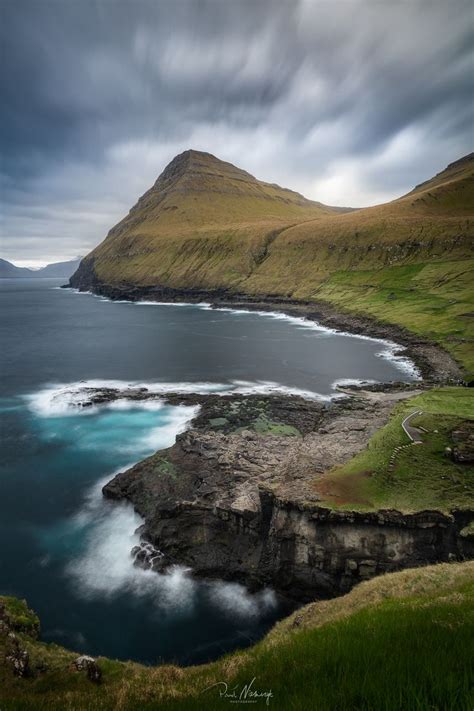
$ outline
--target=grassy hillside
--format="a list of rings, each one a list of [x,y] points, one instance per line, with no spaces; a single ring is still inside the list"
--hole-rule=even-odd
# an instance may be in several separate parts
[[[474,277],[474,259],[465,258],[456,260],[443,260],[439,259],[398,266],[389,266],[379,269],[351,271],[336,271],[325,280],[314,294],[317,299],[329,302],[341,309],[369,315],[383,321],[403,326],[414,333],[439,343],[463,365],[468,378],[474,376],[474,290],[472,286]]]
[[[102,683],[97,685],[88,680],[85,673],[74,670],[73,661],[77,655],[56,646],[34,641],[37,619],[23,604],[10,598],[0,599],[6,612],[5,618],[20,644],[30,655],[31,675],[27,678],[15,678],[3,653],[10,643],[5,629],[0,629],[0,700],[3,711],[21,709],[104,709],[228,709],[229,701],[219,697],[223,682],[239,696],[254,677],[253,690],[272,693],[268,707],[281,710],[352,711],[358,709],[368,711],[410,711],[456,709],[469,711],[474,703],[474,674],[471,661],[474,650],[474,562],[460,564],[444,564],[382,576],[359,585],[348,595],[332,600],[308,605],[277,625],[268,637],[251,649],[231,654],[212,664],[184,669],[172,666],[150,667],[101,659]],[[268,708],[263,695],[252,707]]]
[[[380,320],[399,325],[441,344],[464,366],[469,377],[474,373],[474,254],[473,250],[474,178],[474,159],[472,153],[403,197],[388,204],[336,216],[331,216],[286,230],[272,246],[271,254],[246,282],[248,291],[285,293],[296,298],[326,301],[344,310],[370,315]]]
[[[456,507],[471,507],[474,500],[474,465],[467,463],[457,463],[445,454],[445,448],[453,446],[452,434],[462,423],[471,422],[474,435],[474,393],[472,389],[449,387],[433,389],[401,402],[395,410],[388,424],[373,436],[367,448],[347,463],[330,472],[314,483],[322,498],[322,503],[331,507],[364,510],[384,508],[392,508],[405,512],[427,509],[435,509],[447,512]],[[416,411],[422,413],[410,421],[414,426],[423,428],[423,443],[415,446],[404,447],[396,456],[394,466],[390,468],[390,460],[395,448],[409,444],[409,440],[402,428],[402,422],[406,416]]]
[[[126,217],[110,231],[105,241],[89,255],[95,259],[97,273],[101,279],[112,282],[121,280],[152,284],[158,280],[169,284],[184,280],[189,284],[193,274],[197,282],[219,280],[222,284],[231,278],[235,270],[241,276],[251,271],[252,255],[258,260],[260,252],[286,227],[326,214],[334,214],[342,211],[306,199],[300,194],[256,179],[244,171],[209,154],[195,151],[187,151],[175,158],[166,168],[149,191],[144,194]],[[244,252],[248,254],[250,261],[247,266]]]
[[[71,283],[87,287],[91,269],[101,283],[181,288],[227,288],[233,291],[329,302],[341,309],[369,315],[399,325],[440,343],[463,364],[469,377],[474,373],[474,308],[473,271],[474,154],[456,162],[403,197],[388,204],[354,211],[340,210],[306,200],[299,194],[257,180],[243,171],[208,154],[189,151],[173,160],[150,190],[89,256]]]

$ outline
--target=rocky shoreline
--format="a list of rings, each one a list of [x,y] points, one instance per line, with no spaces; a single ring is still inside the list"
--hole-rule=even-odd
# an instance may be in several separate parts
[[[144,389],[85,388],[82,407],[105,404],[123,398],[138,401],[158,399],[173,405],[199,405],[199,410],[186,431],[177,436],[175,444],[114,477],[102,490],[108,499],[129,501],[146,522],[141,529],[141,545],[131,551],[135,564],[161,572],[176,564],[189,566],[195,576],[241,582],[254,590],[271,585],[280,596],[300,602],[344,593],[361,580],[402,568],[474,557],[474,543],[459,534],[472,518],[471,511],[427,511],[405,514],[393,510],[355,511],[332,509],[322,503],[320,484],[325,471],[352,458],[387,421],[395,404],[417,391],[417,387],[398,386],[354,391],[330,404],[286,395],[156,394]]]
[[[345,398],[326,403],[279,395],[258,396],[181,394],[153,395],[144,389],[125,394],[134,400],[157,397],[171,404],[199,405],[200,409],[187,431],[177,437],[175,444],[114,477],[103,489],[104,496],[116,500],[129,500],[145,522],[141,530],[141,545],[132,552],[135,564],[161,571],[177,563],[191,567],[194,575],[242,582],[254,590],[270,584],[278,593],[299,602],[341,594],[361,580],[402,568],[474,557],[474,543],[459,534],[472,518],[471,511],[423,511],[407,514],[392,510],[352,511],[333,509],[322,504],[318,483],[326,471],[345,462],[366,447],[371,436],[387,422],[395,403],[429,384],[462,382],[461,370],[445,350],[398,327],[349,314],[340,314],[327,304],[305,303],[269,296],[264,298],[219,291],[104,286],[83,269],[76,274],[71,286],[116,300],[209,303],[214,306],[279,312],[308,319],[330,328],[401,343],[401,354],[415,362],[424,380],[416,384],[385,384],[348,390]],[[88,393],[89,404],[103,403],[125,395],[111,389]]]

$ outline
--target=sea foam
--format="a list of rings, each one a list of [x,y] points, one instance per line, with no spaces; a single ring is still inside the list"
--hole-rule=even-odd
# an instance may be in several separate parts
[[[109,477],[96,483],[88,493],[82,509],[71,519],[70,524],[76,535],[84,537],[84,545],[80,553],[72,558],[64,570],[78,596],[88,599],[110,599],[119,594],[126,594],[141,598],[147,597],[154,608],[165,614],[191,614],[199,596],[205,595],[213,606],[232,618],[253,619],[267,615],[275,609],[277,603],[275,593],[269,588],[252,595],[243,585],[218,581],[196,581],[192,576],[192,571],[184,566],[173,566],[164,574],[134,566],[130,552],[133,547],[139,544],[139,535],[137,531],[143,521],[130,504],[110,502],[103,499],[101,490]],[[173,438],[177,433],[178,423],[173,432]]]
[[[272,381],[255,381],[233,380],[227,383],[197,382],[188,382],[166,383],[92,379],[90,380],[48,385],[36,392],[25,396],[31,410],[39,417],[52,417],[82,414],[86,415],[95,413],[104,408],[123,409],[142,408],[152,410],[162,408],[162,403],[158,400],[133,400],[126,397],[128,391],[145,387],[151,396],[165,396],[171,393],[183,394],[248,395],[256,394],[261,395],[281,394],[298,396],[310,400],[329,401],[342,396],[338,394],[325,395],[309,390],[286,386]],[[91,395],[91,390],[100,390],[109,389],[118,391],[122,396],[111,402],[92,406],[88,405]]]
[[[109,600],[119,595],[127,595],[146,600],[146,604],[158,614],[186,616],[193,614],[197,601],[207,597],[208,604],[227,616],[244,620],[254,620],[271,613],[277,605],[275,594],[269,589],[252,595],[243,585],[215,581],[198,581],[193,578],[191,570],[184,566],[171,566],[164,574],[134,566],[130,550],[140,542],[139,529],[144,522],[128,502],[115,502],[103,498],[102,487],[117,474],[133,466],[137,460],[130,459],[118,469],[99,479],[85,493],[83,503],[76,513],[44,532],[42,536],[44,549],[41,565],[49,565],[52,557],[67,556],[68,561],[64,566],[64,573],[77,597],[90,600]],[[140,459],[157,450],[171,446],[180,432],[184,431],[199,410],[198,406],[170,406],[165,408],[161,402],[130,402],[130,406],[138,408],[152,406],[165,411],[159,414],[158,426],[148,428],[135,453]],[[39,411],[44,416],[58,413],[58,403],[54,402],[51,408],[44,393],[40,400]],[[122,410],[126,407],[126,401],[119,401],[103,407]],[[67,398],[59,397],[59,412],[63,413],[68,404]],[[82,437],[75,443],[79,450],[87,447],[87,437]],[[75,395],[72,399],[72,411],[75,412],[78,400]],[[124,385],[119,381],[111,381],[116,385]]]

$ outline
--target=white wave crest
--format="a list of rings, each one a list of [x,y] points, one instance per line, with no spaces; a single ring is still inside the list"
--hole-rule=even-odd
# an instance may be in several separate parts
[[[81,414],[95,414],[100,408],[123,409],[139,408],[158,411],[163,405],[159,400],[133,400],[127,398],[127,392],[145,387],[149,395],[159,397],[170,393],[185,394],[247,395],[258,394],[262,395],[275,394],[295,395],[310,400],[329,401],[340,396],[339,394],[325,395],[308,390],[287,386],[271,381],[250,381],[234,380],[227,383],[195,382],[163,383],[91,379],[87,381],[79,381],[66,384],[51,384],[32,394],[25,396],[31,410],[37,415],[43,417],[52,417]],[[119,392],[121,397],[111,402],[88,407],[92,390],[111,389]]]
[[[98,482],[91,488],[81,511],[72,519],[71,524],[79,534],[85,535],[85,545],[83,551],[70,561],[65,570],[66,574],[73,584],[76,594],[87,599],[109,599],[118,594],[129,594],[140,598],[147,597],[154,607],[165,613],[191,614],[199,594],[204,591],[213,606],[234,618],[254,619],[266,615],[277,607],[276,595],[269,588],[253,595],[242,585],[220,581],[201,582],[193,579],[191,570],[183,566],[173,566],[163,574],[135,567],[130,553],[133,547],[139,544],[139,535],[137,530],[143,521],[130,504],[104,501],[100,490],[109,477]]]
[[[143,438],[139,445],[153,450],[163,449],[173,445],[177,435],[185,431],[189,425],[190,421],[198,414],[199,406],[177,406],[172,408],[171,412],[167,417],[165,422],[154,428],[146,435]]]
[[[412,380],[421,380],[421,374],[419,369],[409,357],[401,354],[403,346],[390,341],[384,341],[380,339],[380,343],[384,346],[383,350],[375,354],[376,356],[392,362],[394,363],[399,370],[411,376]]]

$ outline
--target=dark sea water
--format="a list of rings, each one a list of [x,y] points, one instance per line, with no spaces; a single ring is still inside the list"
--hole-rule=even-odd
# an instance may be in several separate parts
[[[259,638],[285,611],[270,590],[251,595],[242,586],[217,582],[197,582],[182,568],[164,576],[134,568],[129,552],[138,539],[135,531],[142,521],[128,505],[103,501],[100,487],[118,471],[171,443],[193,415],[193,409],[146,402],[141,408],[123,402],[86,412],[76,409],[70,391],[90,382],[114,381],[119,388],[135,381],[162,390],[264,392],[279,390],[330,399],[335,393],[334,383],[341,380],[411,380],[416,376],[409,364],[393,357],[393,349],[378,341],[334,333],[296,319],[247,312],[215,311],[203,306],[115,303],[93,296],[58,289],[59,280],[0,280],[2,459],[0,477],[0,592],[24,597],[41,616],[43,640],[54,641],[81,652],[154,663],[161,660],[188,663],[204,661]]]

